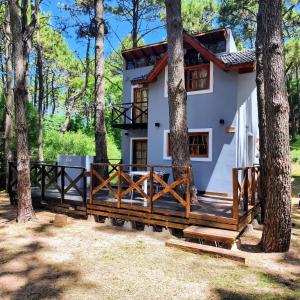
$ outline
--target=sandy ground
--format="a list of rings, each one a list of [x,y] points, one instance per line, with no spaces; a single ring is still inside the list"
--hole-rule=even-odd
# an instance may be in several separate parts
[[[69,224],[61,228],[53,226],[54,213],[48,212],[36,212],[37,220],[25,225],[15,224],[15,209],[11,207],[5,194],[0,194],[0,299],[199,299],[300,299],[300,211],[297,207],[298,200],[294,199],[293,231],[291,249],[287,254],[270,254],[260,253],[256,246],[260,238],[261,230],[245,233],[241,239],[241,251],[247,255],[246,266],[224,259],[196,255],[165,247],[164,242],[171,237],[168,231],[154,234],[149,226],[142,232],[132,230],[128,222],[124,228],[112,227],[108,221],[104,224],[96,223],[92,220],[82,220],[69,218]]]

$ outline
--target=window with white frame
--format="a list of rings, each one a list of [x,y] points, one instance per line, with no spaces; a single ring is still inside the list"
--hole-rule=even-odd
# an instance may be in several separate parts
[[[212,128],[206,129],[189,129],[189,146],[190,156],[192,161],[212,161]],[[172,148],[170,140],[170,131],[165,129],[164,136],[164,159],[171,159],[172,153]]]
[[[200,94],[213,93],[213,64],[211,61],[210,63],[198,64],[200,65],[186,66],[185,69],[185,87],[188,95]],[[166,66],[165,71],[165,83],[164,96],[168,98],[168,70]]]

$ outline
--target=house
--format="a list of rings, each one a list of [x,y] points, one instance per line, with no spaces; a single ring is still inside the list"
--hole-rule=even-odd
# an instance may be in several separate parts
[[[255,54],[254,50],[237,51],[234,39],[230,30],[226,28],[217,29],[192,35],[184,31],[185,73],[185,81],[187,93],[189,139],[192,164],[195,183],[199,191],[232,193],[232,168],[252,165],[258,162],[258,125],[255,74]],[[113,128],[122,128],[122,158],[124,164],[171,165],[171,150],[169,146],[169,120],[167,86],[167,63],[168,59],[167,42],[163,41],[159,43],[143,46],[123,51],[124,64],[123,79],[123,105],[113,107]]]

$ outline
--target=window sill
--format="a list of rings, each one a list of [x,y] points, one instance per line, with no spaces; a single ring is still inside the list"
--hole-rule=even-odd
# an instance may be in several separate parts
[[[205,158],[201,157],[197,158],[195,157],[191,157],[191,161],[194,162],[194,161],[197,162],[212,162],[212,159],[209,157]],[[163,157],[163,160],[171,160],[171,157]]]

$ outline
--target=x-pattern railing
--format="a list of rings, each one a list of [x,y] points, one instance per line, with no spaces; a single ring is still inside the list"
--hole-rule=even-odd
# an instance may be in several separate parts
[[[125,103],[124,103],[120,105],[114,105],[112,108],[112,124],[124,124],[141,123],[141,118],[142,120],[144,116],[147,117],[148,115],[148,102],[144,101],[145,102]],[[147,107],[145,108],[139,107],[144,105]]]
[[[135,190],[149,205],[149,212],[153,212],[153,203],[168,193],[182,205],[186,208],[186,215],[188,218],[190,211],[190,191],[191,169],[190,167],[167,167],[170,168],[182,168],[181,175],[169,184],[162,179],[158,172],[155,171],[156,168],[163,168],[158,166],[151,166],[125,165],[117,164],[114,169],[116,171],[104,178],[105,171],[104,170],[108,168],[109,164],[101,164],[92,164],[90,173],[91,177],[90,198],[91,204],[93,204],[96,198],[96,194],[102,191],[108,190],[111,195],[117,200],[117,207],[122,207],[122,201],[123,197],[130,194],[133,195]],[[138,176],[138,180],[134,180],[135,175],[130,175],[130,173],[125,172],[124,169],[138,168],[141,167],[149,169],[149,172],[145,172],[145,174]],[[148,186],[148,181],[150,189],[149,193],[144,190],[141,186],[145,184]],[[155,194],[154,185],[162,187],[160,191],[159,189]],[[179,186],[181,191],[184,190],[183,194],[179,193],[177,189]],[[112,184],[113,180],[117,182],[113,186]],[[99,184],[95,184],[95,180],[96,178]],[[124,187],[123,183],[127,184]]]

